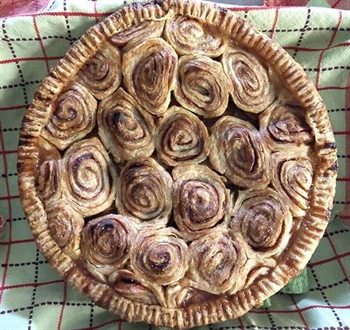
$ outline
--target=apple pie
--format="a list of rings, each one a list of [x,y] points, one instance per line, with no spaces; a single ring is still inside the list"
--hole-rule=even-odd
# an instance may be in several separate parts
[[[304,268],[319,242],[329,221],[335,189],[337,164],[335,140],[324,102],[303,70],[283,48],[234,13],[217,5],[191,0],[155,0],[126,6],[92,27],[73,45],[39,86],[23,120],[18,152],[19,189],[23,207],[38,247],[51,265],[74,287],[93,299],[96,304],[131,322],[138,321],[181,329],[240,317],[278,291]]]

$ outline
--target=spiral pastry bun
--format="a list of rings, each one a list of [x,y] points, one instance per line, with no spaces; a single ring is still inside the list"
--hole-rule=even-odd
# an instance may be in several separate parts
[[[232,289],[235,285],[240,285],[240,281],[238,278],[246,260],[245,251],[245,242],[236,237],[232,237],[226,229],[214,229],[209,233],[193,241],[189,246],[190,264],[190,278],[194,281],[197,288],[214,294],[220,294]],[[205,268],[200,266],[205,264]]]
[[[97,102],[88,89],[79,83],[75,82],[66,87],[50,107],[49,111],[52,112],[52,116],[42,131],[42,136],[56,146],[58,149],[63,150],[70,146],[75,142],[80,140],[93,130],[96,122],[96,116]]]
[[[156,140],[157,157],[166,165],[171,166],[175,166],[192,163],[199,163],[206,159],[209,153],[210,144],[208,131],[205,125],[195,115],[183,108],[175,106],[172,106],[163,119],[158,129]]]
[[[218,36],[214,36],[199,21],[179,15],[168,21],[165,26],[164,35],[165,38],[176,51],[179,55],[198,54],[206,55],[210,57],[219,57],[223,52],[227,45],[227,39]]]
[[[304,117],[301,108],[296,106],[292,106],[275,103],[259,116],[260,131],[271,150],[276,151],[284,150],[286,148],[306,147],[312,143],[314,139],[311,130]]]
[[[188,55],[180,57],[179,62],[178,74],[174,92],[175,98],[181,105],[189,110],[206,118],[210,118],[217,117],[223,114],[228,105],[228,100],[229,96],[228,91],[229,81],[224,72],[220,63],[204,55]]]
[[[38,181],[37,183],[38,187],[38,194],[40,198],[45,205],[53,204],[61,199],[64,193],[63,165],[61,160],[46,160],[41,164],[39,168]]]
[[[132,223],[125,217],[121,215],[109,214],[89,221],[81,233],[81,244],[80,246],[84,263],[87,269],[98,278],[103,281],[106,281],[109,276],[114,271],[122,268],[130,256],[129,255],[132,243],[136,230]]]
[[[174,50],[161,38],[156,38],[152,39],[148,39],[125,53],[123,57],[122,66],[122,72],[124,76],[124,83],[128,92],[150,113],[154,115],[161,115],[165,113],[170,103],[170,92],[174,89],[177,66],[178,56]]]
[[[273,86],[270,81],[268,72],[265,68],[254,55],[242,49],[232,47],[228,47],[225,51],[222,57],[222,64],[225,72],[232,84],[231,95],[234,103],[241,109],[247,112],[254,113],[259,113],[266,109],[271,104],[275,98],[275,91]]]
[[[147,157],[143,157],[128,162],[123,168],[117,183],[117,188],[116,207],[121,214],[134,218],[137,223],[164,225],[168,222],[172,207],[171,193],[172,191],[173,181],[169,173],[159,164],[153,158]]]
[[[205,165],[187,165],[175,168],[172,173],[174,181],[173,196],[173,203],[174,219],[177,226],[186,239],[192,240],[210,232],[214,228],[221,224],[227,223],[232,212],[232,198],[221,177]]]
[[[234,216],[231,223],[233,233],[240,232],[244,239],[255,252],[267,256],[275,255],[281,253],[287,244],[290,237],[290,233],[292,222],[292,217],[289,209],[285,202],[276,191],[270,188],[266,188],[260,191],[258,190],[251,190],[241,191],[235,205]]]
[[[224,174],[231,182],[240,187],[247,188],[252,185],[257,186],[265,186],[270,182],[269,159],[265,143],[257,129],[250,123],[231,116],[224,116],[215,123],[212,128],[211,143],[211,152],[209,156],[210,162],[214,169],[220,173]]]
[[[116,171],[107,153],[100,142],[97,138],[89,138],[91,139],[81,140],[68,149],[64,155],[63,160],[64,169],[63,178],[65,185],[65,196],[75,210],[84,216],[90,216],[95,215],[105,210],[112,205],[115,198],[116,188]]]
[[[138,277],[144,278],[148,281],[161,285],[167,285],[175,283],[185,276],[188,266],[188,247],[179,234],[175,229],[168,227],[169,228],[156,229],[140,232],[135,238],[131,252],[131,261],[130,266]]]
[[[120,50],[109,43],[106,43],[95,55],[88,60],[78,73],[78,82],[88,88],[92,95],[100,100],[105,98],[118,88],[122,80],[121,69],[120,71],[121,59]]]
[[[61,199],[47,206],[47,213],[49,217],[48,225],[48,229],[50,234],[53,239],[64,252],[69,256],[74,259],[80,259],[80,234],[84,226],[84,220],[82,216],[71,208],[64,199]]]
[[[124,162],[138,157],[149,156],[153,153],[155,146],[155,126],[152,117],[140,107],[133,97],[120,87],[116,92],[103,100],[99,105],[97,114],[98,132],[100,138],[106,150],[110,152],[117,163]]]
[[[130,49],[131,49],[143,41],[148,38],[160,38],[164,28],[165,21],[145,21],[138,25],[134,25],[124,30],[113,35],[110,40],[112,44],[121,49],[125,52]]]
[[[290,209],[291,213],[296,217],[301,217],[305,215],[309,207],[310,191],[313,179],[314,172],[312,163],[308,157],[299,152],[290,153],[282,152],[272,154],[272,165],[273,171],[272,180],[272,184],[277,191],[285,200]]]

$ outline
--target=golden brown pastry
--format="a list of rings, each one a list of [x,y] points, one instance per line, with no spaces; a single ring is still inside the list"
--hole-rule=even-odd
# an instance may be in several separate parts
[[[63,157],[64,167],[63,177],[66,197],[72,207],[83,216],[91,216],[99,213],[105,210],[111,206],[115,198],[116,186],[116,171],[112,162],[100,141],[96,138],[89,138],[91,139],[82,140],[76,143],[67,150]]]
[[[126,52],[123,56],[122,67],[122,71],[124,78],[124,83],[127,90],[139,103],[142,107],[150,113],[156,115],[161,115],[166,112],[170,101],[170,93],[174,87],[177,68],[178,55],[162,38],[148,39]]]
[[[172,203],[171,196],[173,181],[169,173],[159,164],[153,158],[147,157],[143,157],[128,161],[122,170],[117,184],[116,207],[121,214],[132,217],[134,221],[146,224],[155,224],[165,226],[168,221],[172,208]]]
[[[245,271],[248,273],[243,275],[247,276],[246,277],[246,282],[243,287],[247,287],[256,281],[256,279],[265,275],[275,267],[277,263],[275,259],[271,258],[267,258],[265,259],[252,259],[248,260],[246,265],[245,266]]]
[[[122,80],[121,69],[121,55],[119,49],[107,42],[93,57],[91,57],[79,71],[77,81],[81,84],[88,88],[89,91],[99,100],[103,99],[109,95],[118,88]]]
[[[124,162],[138,157],[149,156],[153,153],[155,146],[155,126],[152,116],[142,109],[132,96],[120,87],[116,92],[101,101],[99,105],[97,114],[98,132],[100,138],[106,150],[112,154],[114,159],[117,163]]]
[[[206,291],[210,293],[217,294],[224,293],[236,286],[240,285],[243,278],[239,278],[242,268],[246,262],[245,247],[244,241],[230,234],[227,229],[218,228],[220,229],[214,229],[208,234],[202,236],[190,244],[189,249],[189,260],[190,258],[189,276],[193,281],[198,289]]]
[[[207,128],[200,119],[190,112],[183,108],[175,106],[172,106],[167,112],[158,128],[156,139],[156,144],[157,156],[160,161],[170,166],[175,166],[192,163],[199,163],[205,160],[209,153],[210,142]]]
[[[309,207],[310,189],[312,185],[314,172],[312,163],[306,154],[296,150],[287,152],[277,152],[272,155],[272,184],[277,191],[285,200],[290,209],[291,213],[296,217],[300,217],[305,215]]]
[[[212,34],[208,27],[202,24],[197,20],[192,18],[180,15],[178,15],[167,21],[164,32],[164,37],[176,51],[179,55],[194,54],[202,54],[211,57],[217,57],[221,55],[227,45],[227,39],[222,36]]]
[[[269,156],[264,142],[260,135],[259,131],[255,129],[253,125],[246,121],[230,116],[224,116],[215,123],[212,128],[211,143],[211,152],[209,156],[210,162],[214,169],[220,173],[224,174],[231,182],[240,187],[245,188],[262,186],[266,186],[270,180]]]
[[[233,290],[229,290],[226,294],[234,294],[238,291],[247,288],[255,282],[264,278],[269,272],[273,271],[274,267],[276,267],[277,263],[275,259],[266,257],[265,258],[256,258],[252,258],[248,259],[243,268],[239,276],[246,281],[240,281],[240,285],[233,288]],[[255,307],[260,307],[263,303],[265,299],[261,299],[256,302]]]
[[[123,268],[126,262],[129,258],[129,253],[136,231],[136,229],[133,224],[125,217],[121,215],[111,214],[110,214],[90,220],[84,228],[81,234],[81,243],[80,247],[85,267],[97,278],[104,282],[115,270]]]
[[[160,229],[157,228],[153,229],[150,228],[144,231],[139,232],[134,240],[130,254],[131,254],[131,261],[130,266],[139,278],[143,278],[152,283],[160,285],[167,285],[178,282],[186,273],[188,266],[188,249],[187,245],[176,230],[169,227]]]
[[[158,286],[153,283],[149,282],[138,276],[133,272],[129,270],[125,269],[121,269],[115,271],[109,276],[108,281],[111,286],[119,295],[123,297],[143,304],[152,305],[161,305],[164,299],[161,286]]]
[[[264,138],[271,150],[276,151],[283,150],[287,147],[296,147],[309,145],[315,140],[307,123],[303,114],[303,110],[299,107],[286,105],[282,105],[278,103],[274,103],[265,111],[261,114],[259,120],[260,130]]]
[[[184,278],[176,283],[167,287],[165,294],[166,303],[167,307],[172,308],[182,308],[188,305],[195,304],[199,304],[204,301],[208,302],[216,299],[217,295],[203,291],[193,287],[194,281]]]
[[[244,239],[255,252],[267,256],[275,255],[281,253],[286,246],[290,237],[290,233],[292,222],[292,217],[288,207],[284,199],[274,190],[270,188],[266,188],[261,190],[256,189],[252,190],[240,191],[235,205],[234,214],[231,223],[233,233],[240,232]]]
[[[52,112],[52,116],[42,131],[42,136],[56,146],[59,150],[64,150],[75,142],[80,140],[93,130],[96,123],[96,113],[97,103],[95,99],[87,88],[76,82],[66,87],[58,96],[56,100],[49,107],[48,111]]]
[[[57,160],[62,158],[60,153],[58,149],[51,143],[42,137],[39,137],[38,142],[38,166],[39,166],[44,162],[50,160]]]
[[[110,40],[113,44],[120,48],[122,48],[124,52],[134,47],[146,39],[151,38],[157,38],[161,36],[165,25],[165,21],[145,21],[137,25],[133,25],[120,32],[113,35]]]
[[[227,108],[230,88],[228,79],[224,73],[220,63],[204,55],[188,55],[180,57],[177,79],[174,92],[175,98],[181,105],[189,110],[206,118],[212,118],[222,115]]]
[[[58,160],[46,160],[41,164],[39,168],[38,179],[38,194],[40,198],[45,205],[54,204],[61,199],[64,193],[65,183],[63,174],[64,170],[63,166],[62,161]]]
[[[49,232],[52,238],[67,255],[74,259],[79,259],[80,255],[80,234],[84,225],[84,220],[82,216],[77,212],[72,209],[68,204],[66,200],[60,199],[48,205],[46,209],[48,217],[48,226]]]
[[[237,47],[228,47],[225,51],[222,57],[222,63],[225,73],[229,78],[233,87],[230,91],[232,96],[233,102],[242,110],[252,113],[259,113],[266,109],[271,104],[275,98],[275,90],[270,80],[268,71],[262,64],[254,54]]]
[[[229,221],[232,210],[232,198],[228,189],[226,188],[222,178],[216,173],[206,166],[194,164],[195,165],[179,166],[172,171],[172,175],[174,180],[173,195],[173,214],[175,222],[178,228],[187,240],[193,240],[211,232],[214,228],[225,224]]]

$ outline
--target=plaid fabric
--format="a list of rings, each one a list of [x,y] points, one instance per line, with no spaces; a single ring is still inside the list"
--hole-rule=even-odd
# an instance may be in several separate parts
[[[330,8],[346,10],[350,10],[350,1],[346,0],[265,0],[264,2],[265,6],[313,6]]]
[[[98,307],[87,298],[66,285],[49,265],[37,249],[23,213],[18,196],[16,162],[16,150],[21,119],[40,81],[75,40],[89,27],[119,7],[115,1],[75,1],[64,0],[52,2],[46,12],[9,17],[1,19],[0,91],[0,213],[6,220],[7,227],[0,240],[0,329],[116,329],[120,330],[141,329],[157,329],[145,324],[129,324]],[[285,8],[266,8],[234,8],[237,14],[247,19],[266,34],[280,42],[295,59],[299,61],[316,85],[328,107],[338,146],[339,174],[333,212],[333,219],[307,268],[309,279],[309,292],[301,295],[277,294],[271,299],[271,307],[267,309],[257,309],[236,320],[197,328],[207,330],[244,329],[350,329],[350,300],[349,285],[350,263],[349,228],[341,221],[339,214],[345,220],[350,218],[350,41],[350,12],[311,7]]]

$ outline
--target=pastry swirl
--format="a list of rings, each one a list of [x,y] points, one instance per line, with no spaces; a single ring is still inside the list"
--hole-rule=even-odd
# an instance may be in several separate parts
[[[63,158],[65,174],[63,173],[65,185],[65,194],[72,207],[82,215],[87,216],[95,215],[105,210],[112,205],[115,197],[116,185],[116,171],[107,153],[104,149],[100,141],[96,138],[90,138],[76,143],[67,150]]]
[[[271,258],[267,258],[263,259],[252,259],[248,260],[245,266],[244,272],[246,273],[242,274],[246,280],[243,286],[243,288],[249,287],[252,284],[259,278],[265,275],[275,267],[277,263],[275,259]]]
[[[108,282],[115,291],[120,295],[125,298],[138,302],[149,305],[164,305],[164,299],[162,296],[162,291],[161,287],[148,282],[138,276],[133,272],[127,269],[121,269],[113,272],[108,278]]]
[[[270,81],[268,72],[253,54],[238,48],[228,47],[225,51],[222,57],[222,64],[225,72],[231,81],[232,87],[230,90],[233,101],[239,108],[247,112],[254,113],[259,113],[266,109],[271,104],[275,98],[275,91]]]
[[[290,237],[289,233],[291,228],[292,220],[291,214],[285,202],[276,191],[270,188],[266,188],[262,190],[254,190],[240,191],[235,205],[234,214],[231,224],[234,233],[241,232],[245,240],[254,251],[265,255],[265,257],[277,254],[283,250]]]
[[[190,272],[189,276],[194,282],[198,289],[206,291],[215,294],[223,293],[235,286],[240,285],[239,275],[246,259],[244,251],[245,244],[237,237],[231,236],[226,229],[214,229],[209,234],[205,235],[194,241],[189,245]]]
[[[180,57],[179,62],[178,73],[174,93],[176,99],[181,105],[189,110],[206,118],[210,118],[217,117],[223,114],[227,107],[229,96],[228,92],[229,81],[223,71],[221,64],[206,56],[202,55],[188,55]]]
[[[272,184],[279,194],[284,197],[288,204],[292,215],[296,217],[301,217],[305,215],[309,207],[309,197],[313,179],[313,167],[311,162],[305,154],[304,156],[299,152],[292,153],[278,152],[273,154],[272,155],[272,165],[273,167]]]
[[[168,221],[172,207],[171,195],[173,180],[168,172],[152,158],[148,157],[143,157],[128,162],[122,169],[117,185],[117,189],[116,206],[119,212],[127,216],[133,217],[136,222],[140,222],[146,224],[157,224],[165,226]]]
[[[264,142],[259,133],[250,123],[234,117],[228,116],[224,116],[215,123],[212,128],[210,162],[214,169],[220,173],[224,174],[231,182],[243,188],[247,188],[251,186],[264,186],[268,184],[270,179],[269,159]]]
[[[64,252],[69,256],[74,259],[79,259],[80,255],[80,233],[84,226],[84,220],[81,215],[72,209],[65,200],[62,199],[49,205],[46,209],[48,216],[48,227],[50,234],[53,239]]]
[[[177,226],[186,239],[191,240],[198,238],[209,232],[220,224],[226,224],[230,217],[232,203],[230,194],[220,176],[206,166],[194,164],[196,165],[179,166],[175,168],[172,173],[174,179],[173,198],[173,214],[175,222]]]
[[[306,123],[302,108],[274,103],[265,111],[259,117],[260,130],[267,144],[271,150],[276,151],[283,150],[287,147],[295,147],[306,146],[313,142],[314,138],[309,127]]]
[[[124,83],[127,90],[139,103],[142,107],[150,113],[156,115],[161,115],[165,113],[170,102],[170,92],[174,89],[177,67],[178,55],[163,39],[157,38],[148,39],[135,47],[126,52],[123,56],[122,67],[122,72],[124,76]]]
[[[150,228],[146,231],[139,232],[134,241],[131,252],[131,261],[130,265],[136,275],[141,278],[145,278],[152,283],[155,283],[159,285],[168,285],[177,282],[183,277],[187,270],[188,266],[188,248],[185,242],[180,237],[176,230],[173,228],[169,227],[160,229],[156,228]]]
[[[114,160],[118,163],[127,161],[138,157],[149,156],[153,153],[155,146],[155,126],[151,115],[144,111],[138,104],[132,96],[120,87],[117,91],[102,101],[99,105],[97,114],[98,132],[100,138],[105,147],[113,156]]]
[[[203,162],[209,153],[209,148],[210,144],[209,135],[206,127],[200,119],[188,111],[180,107],[173,106],[167,112],[158,129],[156,140],[157,157],[165,164],[171,166],[175,166],[185,164]]]
[[[58,149],[51,143],[42,137],[40,136],[38,139],[38,166],[40,167],[43,162],[50,160],[58,160],[62,158],[60,153]]]
[[[123,267],[128,259],[131,246],[136,230],[131,222],[125,217],[121,215],[109,214],[89,221],[81,233],[81,246],[82,258],[87,269],[104,283],[112,272]]]
[[[168,286],[166,289],[165,294],[166,303],[169,308],[183,308],[189,305],[194,304],[199,304],[204,301],[214,300],[218,296],[211,293],[197,289],[192,286],[192,281],[186,278],[184,278],[178,282]]]
[[[38,187],[38,195],[45,205],[53,204],[62,198],[64,189],[63,174],[62,162],[59,160],[46,160],[41,164],[39,168],[39,172],[37,181]]]
[[[176,51],[179,55],[194,54],[204,54],[210,57],[219,57],[223,52],[227,45],[227,40],[218,36],[212,34],[200,23],[197,20],[178,15],[166,23],[164,31],[164,37]]]
[[[120,71],[121,61],[121,55],[119,49],[107,42],[102,48],[98,50],[96,54],[88,60],[85,64],[79,71],[77,81],[83,85],[99,100],[103,99],[109,95],[118,88],[122,80],[121,69]]]
[[[143,22],[136,25],[132,25],[132,26],[120,32],[115,34],[111,37],[110,41],[119,48],[122,48],[124,52],[125,52],[134,47],[143,41],[148,38],[157,38],[161,36],[164,28],[165,22],[163,21],[152,21],[148,20]]]
[[[70,146],[75,142],[80,140],[93,130],[96,122],[96,116],[97,102],[86,87],[76,82],[74,82],[65,88],[50,107],[50,111],[52,112],[52,116],[42,131],[42,136],[56,146],[58,149],[63,150]]]

